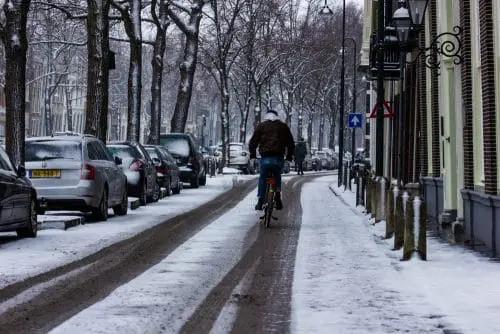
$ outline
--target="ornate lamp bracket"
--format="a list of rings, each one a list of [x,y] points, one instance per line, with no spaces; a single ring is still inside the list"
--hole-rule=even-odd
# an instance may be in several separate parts
[[[425,57],[425,66],[430,69],[436,69],[439,71],[441,64],[440,56],[452,58],[455,65],[459,65],[463,62],[463,58],[460,53],[462,46],[460,36],[464,30],[459,26],[453,27],[453,32],[445,32],[438,35],[434,38],[429,46],[424,48],[418,47],[419,51],[415,58],[407,63],[412,64],[416,63],[420,56]],[[444,41],[444,37],[448,37]]]

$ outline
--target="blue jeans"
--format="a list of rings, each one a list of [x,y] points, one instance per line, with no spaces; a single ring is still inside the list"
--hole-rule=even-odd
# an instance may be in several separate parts
[[[281,190],[281,173],[283,168],[284,162],[283,158],[279,157],[262,157],[260,160],[260,173],[258,189],[258,197],[264,197],[266,188],[266,180],[268,172],[272,172],[276,181],[275,189],[279,191]]]

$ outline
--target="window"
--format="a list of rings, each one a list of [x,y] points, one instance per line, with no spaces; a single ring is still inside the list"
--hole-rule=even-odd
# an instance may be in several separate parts
[[[81,143],[74,141],[50,140],[44,141],[27,141],[25,148],[25,157],[26,161],[37,161],[61,159],[74,160],[81,161]]]
[[[88,142],[87,144],[88,156],[90,160],[100,160],[99,153],[94,142]]]
[[[1,148],[0,149],[0,169],[13,172],[15,171],[14,167],[9,157],[5,151]]]

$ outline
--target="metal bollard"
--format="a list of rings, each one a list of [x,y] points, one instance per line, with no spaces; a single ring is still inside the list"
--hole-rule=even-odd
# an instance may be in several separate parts
[[[394,245],[393,250],[398,250],[402,248],[404,243],[404,204],[403,195],[398,189],[398,194],[396,198],[395,206],[394,227]]]
[[[392,237],[394,233],[394,216],[395,200],[393,194],[393,190],[394,186],[387,188],[386,194],[387,202],[385,209],[387,211],[385,212],[386,220],[386,229],[385,238],[388,239]]]
[[[379,223],[381,221],[386,219],[385,215],[386,197],[387,179],[384,177],[379,177],[377,180],[377,192],[378,201],[376,201],[376,218],[375,223]]]
[[[375,175],[372,179],[371,200],[372,216],[375,217],[376,217],[377,207],[377,185],[376,178]]]
[[[356,208],[360,203],[360,191],[361,179],[359,171],[355,171],[355,175],[356,193]]]
[[[360,179],[361,183],[361,191],[360,200],[360,204],[364,206],[366,202],[366,181],[367,179],[366,172],[363,172]],[[358,186],[359,188],[359,183]]]
[[[419,203],[419,200],[415,201],[416,197],[408,197],[405,207],[404,232],[404,239],[403,256],[402,260],[406,261],[411,259],[412,256],[415,249],[415,202]]]
[[[372,214],[371,199],[371,194],[372,180],[370,175],[368,175],[365,177],[366,183],[365,189],[366,195],[366,205],[365,205],[367,212],[368,213]]]
[[[427,219],[426,215],[427,215],[426,203],[422,198],[421,200],[420,206],[418,211],[416,210],[419,214],[418,218],[419,222],[418,236],[417,247],[417,251],[421,260],[427,260],[427,240],[426,236],[427,226]]]

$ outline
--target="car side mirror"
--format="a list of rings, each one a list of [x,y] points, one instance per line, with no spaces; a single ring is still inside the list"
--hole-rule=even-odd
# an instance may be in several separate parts
[[[123,162],[121,158],[117,156],[115,156],[114,159],[115,164],[118,165],[122,165],[122,161]]]
[[[153,158],[152,160],[155,166],[159,166],[161,165],[161,161],[157,158]]]
[[[20,177],[25,177],[27,173],[26,170],[26,169],[23,165],[19,165],[17,169],[17,175]]]

